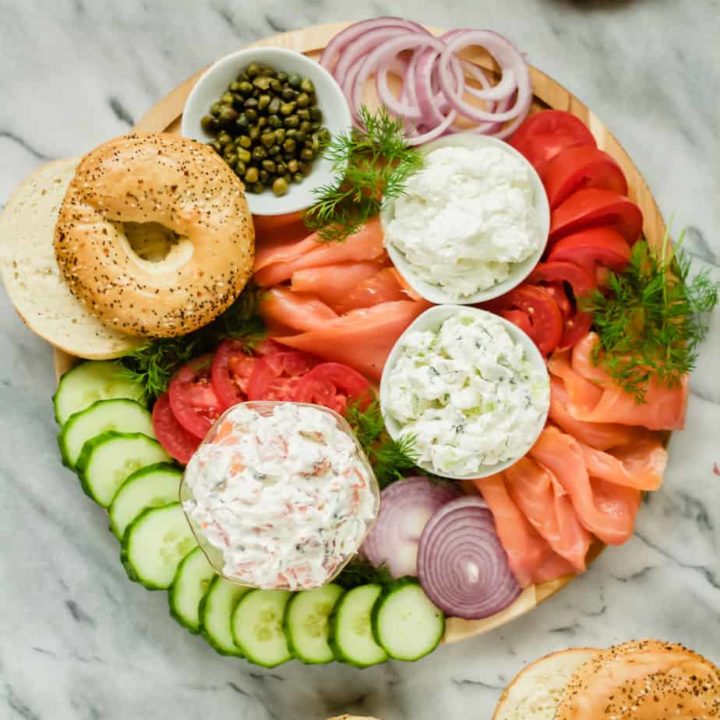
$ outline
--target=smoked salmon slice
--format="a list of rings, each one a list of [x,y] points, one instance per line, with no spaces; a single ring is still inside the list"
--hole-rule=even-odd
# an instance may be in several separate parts
[[[327,305],[313,295],[293,292],[285,288],[276,287],[265,292],[261,298],[258,309],[261,316],[271,326],[278,326],[292,330],[301,331],[308,331],[317,329],[329,321],[337,319],[338,315]]]
[[[567,396],[567,411],[575,419],[585,422],[608,423],[645,427],[651,430],[678,430],[683,428],[687,403],[688,380],[686,375],[677,387],[667,388],[652,380],[648,385],[643,403],[636,403],[634,397],[615,384],[603,370],[592,363],[591,352],[599,337],[594,333],[590,333],[571,350],[554,354],[548,364],[550,372],[563,380]]]
[[[348,262],[322,266],[304,268],[293,273],[290,286],[293,292],[302,292],[314,294],[324,302],[335,309],[355,291],[360,284],[376,275],[383,268],[380,264],[373,262]]]
[[[511,498],[533,527],[547,542],[554,551],[571,563],[574,569],[580,572],[586,569],[586,557],[591,541],[591,535],[580,522],[569,496],[554,474],[528,457],[521,459],[504,472],[507,488]]]
[[[299,242],[284,246],[277,246],[266,251],[260,251],[254,267],[254,280],[260,287],[268,287],[290,280],[295,272],[304,268],[325,266],[350,261],[378,261],[386,257],[383,241],[383,235],[379,219],[375,218],[369,221],[355,233],[342,242],[320,242],[315,234]]]
[[[355,309],[376,305],[381,303],[407,300],[408,296],[398,282],[396,271],[392,268],[384,268],[360,283],[337,307],[338,312],[345,312]]]
[[[473,482],[492,512],[499,538],[507,554],[510,567],[518,582],[523,588],[531,584],[557,579],[564,575],[572,574],[576,572],[572,564],[552,550],[549,544],[537,532],[511,498],[507,489],[503,472]]]
[[[658,439],[647,438],[609,452],[605,452],[586,446],[582,446],[586,467],[591,478],[598,478],[612,483],[634,488],[644,491],[655,491],[661,486],[667,462],[667,452]]]
[[[622,544],[631,536],[641,497],[640,491],[634,488],[608,482],[600,478],[590,478],[582,447],[574,438],[551,426],[545,428],[530,452],[532,459],[553,473],[570,497],[581,524],[606,544]]]
[[[300,334],[272,338],[277,342],[329,360],[346,364],[370,378],[379,379],[386,360],[395,342],[408,326],[430,304],[407,300],[383,303],[369,308],[362,308],[323,322],[321,326]]]

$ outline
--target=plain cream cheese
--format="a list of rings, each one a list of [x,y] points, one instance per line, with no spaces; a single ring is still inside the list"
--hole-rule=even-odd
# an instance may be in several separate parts
[[[458,301],[491,287],[508,278],[515,264],[529,258],[543,242],[536,210],[532,169],[527,163],[510,152],[494,146],[472,148],[448,145],[427,153],[424,167],[408,179],[405,193],[395,200],[393,215],[385,225],[386,241],[404,256],[417,276],[429,284],[438,286]]]

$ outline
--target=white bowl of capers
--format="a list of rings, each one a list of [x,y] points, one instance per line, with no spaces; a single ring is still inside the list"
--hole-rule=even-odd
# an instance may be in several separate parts
[[[331,162],[323,157],[323,149],[331,138],[350,130],[352,123],[351,111],[341,89],[329,73],[315,61],[299,53],[281,48],[267,47],[241,50],[219,60],[202,75],[189,94],[183,112],[181,128],[182,135],[209,144],[225,159],[245,185],[249,207],[253,215],[272,216],[297,213],[311,206],[315,200],[314,190],[331,182],[333,178]]]

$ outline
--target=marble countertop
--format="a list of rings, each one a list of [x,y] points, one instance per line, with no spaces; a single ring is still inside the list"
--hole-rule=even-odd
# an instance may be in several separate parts
[[[717,661],[720,657],[720,390],[716,366],[720,351],[720,312],[716,313],[693,380],[686,431],[672,436],[666,486],[645,501],[631,542],[605,552],[586,574],[530,614],[494,632],[438,651],[416,665],[390,664],[362,672],[341,666],[309,668],[294,664],[268,671],[216,655],[202,640],[183,632],[168,614],[166,593],[150,593],[127,580],[106,520],[59,462],[50,399],[54,387],[51,350],[21,325],[4,293],[0,293],[0,542],[0,717],[10,720],[113,720],[182,718],[186,720],[318,720],[345,711],[376,715],[386,720],[487,720],[503,686],[527,661],[567,645],[605,645],[630,638],[660,637],[686,643]],[[720,236],[717,127],[720,65],[715,46],[720,8],[719,0],[455,0],[445,3],[409,0],[334,0],[161,0],[0,0],[0,154],[0,203],[26,174],[45,160],[75,155],[129,128],[154,102],[204,64],[256,38],[317,23],[393,13],[434,25],[491,27],[510,36],[535,64],[567,86],[604,119],[636,161],[675,228],[688,227],[687,248],[719,280]]]

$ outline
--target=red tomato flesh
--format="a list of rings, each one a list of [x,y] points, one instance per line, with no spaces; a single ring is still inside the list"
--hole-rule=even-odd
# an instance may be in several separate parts
[[[168,393],[170,406],[175,417],[182,427],[197,437],[202,439],[224,409],[211,384],[210,375],[212,360],[212,355],[204,355],[189,362],[178,371],[170,382]]]
[[[580,119],[568,112],[556,110],[547,110],[533,114],[526,119],[510,139],[510,144],[522,154],[535,168],[540,173],[548,162],[566,148],[578,146],[596,147],[596,142],[590,131]]]
[[[344,416],[349,402],[356,400],[361,401],[361,405],[367,405],[371,400],[370,384],[359,372],[343,364],[331,362],[315,365],[297,384],[294,397],[296,401],[321,405],[332,409]]]
[[[528,282],[567,282],[572,288],[575,299],[590,292],[595,286],[595,279],[593,274],[581,266],[572,262],[562,261],[539,262],[528,278]]]
[[[577,191],[551,212],[550,243],[583,229],[600,226],[613,228],[631,244],[638,239],[642,230],[643,218],[640,208],[627,198],[612,191],[592,188]]]
[[[266,355],[256,360],[249,378],[247,394],[249,400],[271,400],[290,401],[294,399],[294,393],[300,379],[318,362],[313,356],[299,351],[284,351]]]
[[[572,146],[564,149],[547,162],[543,169],[541,177],[547,193],[551,209],[556,207],[578,190],[586,188],[599,188],[625,195],[628,189],[626,178],[618,163],[608,154],[598,148],[590,146]]]
[[[250,375],[256,361],[254,357],[246,352],[244,345],[239,340],[226,339],[220,345],[216,351],[213,359],[210,374],[212,387],[221,405],[225,409],[246,399]]]
[[[202,440],[188,431],[177,421],[170,406],[168,393],[165,393],[158,398],[153,407],[152,414],[152,423],[154,432],[158,441],[169,455],[182,464],[187,464]]]
[[[630,260],[631,249],[621,234],[609,227],[597,227],[586,229],[574,234],[563,237],[554,244],[548,256],[548,261],[560,261],[573,262],[582,266],[590,272],[595,272],[597,263],[616,271],[622,271]]]

